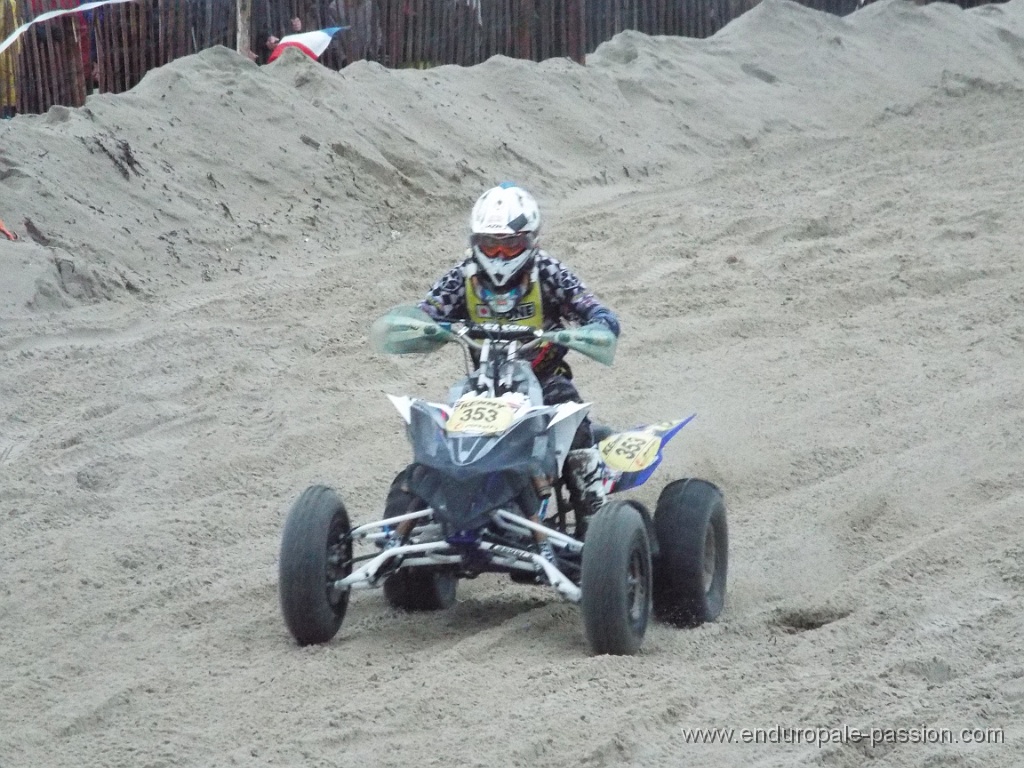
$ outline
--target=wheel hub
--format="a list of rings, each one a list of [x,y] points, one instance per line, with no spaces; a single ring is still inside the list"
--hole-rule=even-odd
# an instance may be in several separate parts
[[[635,624],[642,621],[647,604],[646,575],[644,571],[644,565],[640,552],[634,552],[631,557],[629,571],[627,577],[627,589],[629,604],[629,614],[631,622]]]
[[[713,583],[716,569],[717,552],[713,526],[708,525],[706,529],[704,548],[702,575],[703,588],[705,593],[709,592]]]

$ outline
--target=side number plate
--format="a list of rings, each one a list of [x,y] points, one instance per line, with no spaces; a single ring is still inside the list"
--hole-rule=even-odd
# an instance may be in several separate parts
[[[656,459],[661,443],[660,437],[647,432],[638,431],[617,434],[601,442],[599,449],[606,464],[612,469],[623,472],[638,472],[650,466]]]

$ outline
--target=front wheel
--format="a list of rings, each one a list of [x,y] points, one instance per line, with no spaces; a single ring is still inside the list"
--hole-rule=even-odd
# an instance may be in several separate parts
[[[582,592],[581,606],[587,639],[593,654],[632,655],[639,650],[644,637],[651,610],[652,564],[647,529],[642,516],[628,501],[610,501],[603,505],[599,512],[591,518],[582,554],[581,588]]]
[[[349,589],[338,590],[333,587],[334,582],[349,575],[352,570],[352,544],[349,538],[350,524],[346,509],[337,494],[330,488],[317,485],[307,489],[292,506],[283,528],[279,564],[279,594],[281,610],[288,629],[300,645],[326,643],[338,632],[346,612],[349,598]]]
[[[401,569],[387,577],[384,583],[385,598],[392,607],[412,611],[427,611],[447,609],[455,603],[458,580],[454,574],[423,567]],[[425,508],[426,503],[404,489],[407,469],[399,473],[393,481],[386,500],[384,518],[392,517]]]
[[[696,479],[674,481],[666,486],[659,497],[654,517],[660,553],[655,564],[654,597],[655,616],[677,626],[693,626],[716,619],[724,607],[728,554],[728,535],[724,499],[719,489],[710,482]]]

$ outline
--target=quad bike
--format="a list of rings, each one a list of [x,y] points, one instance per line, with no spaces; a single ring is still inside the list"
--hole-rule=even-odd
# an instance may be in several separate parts
[[[543,332],[528,326],[501,324],[439,323],[414,307],[398,307],[373,324],[371,339],[378,350],[393,354],[429,352],[451,342],[465,348],[468,374],[451,388],[446,404],[388,395],[406,423],[414,460],[393,481],[381,520],[353,527],[339,494],[322,484],[309,487],[292,506],[283,529],[279,566],[280,603],[286,625],[299,645],[328,642],[342,626],[352,589],[382,587],[390,605],[407,610],[441,610],[454,604],[458,580],[489,572],[507,573],[516,581],[548,585],[581,608],[585,634],[593,653],[632,654],[639,651],[651,614],[679,627],[715,620],[723,608],[727,566],[727,516],[721,491],[708,481],[690,478],[671,482],[661,492],[653,517],[639,501],[609,498],[589,517],[565,466],[576,432],[591,407],[583,402],[546,405],[529,361],[542,344],[558,344],[610,365],[615,352],[616,336],[600,325]],[[647,480],[661,461],[664,446],[692,417],[618,432],[595,426],[593,430],[603,463],[601,479],[607,494],[635,488]],[[357,544],[370,551],[357,556]]]

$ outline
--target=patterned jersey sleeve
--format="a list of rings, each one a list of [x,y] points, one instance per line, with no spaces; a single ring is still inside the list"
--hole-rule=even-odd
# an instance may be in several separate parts
[[[429,290],[426,297],[420,302],[419,307],[436,320],[465,320],[468,315],[466,297],[465,280],[463,274],[463,264],[459,264],[443,275]]]
[[[604,323],[618,336],[620,331],[620,325],[617,317],[610,309],[600,302],[594,294],[588,290],[580,278],[563,264],[544,252],[538,261],[539,275],[545,300],[557,313],[559,317],[581,325],[596,322]]]

